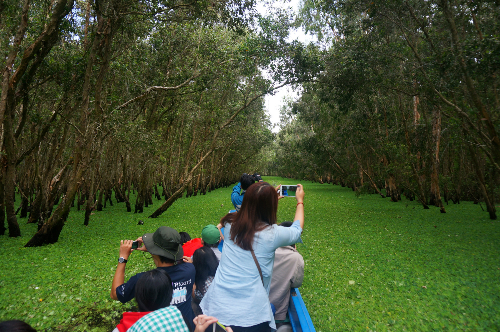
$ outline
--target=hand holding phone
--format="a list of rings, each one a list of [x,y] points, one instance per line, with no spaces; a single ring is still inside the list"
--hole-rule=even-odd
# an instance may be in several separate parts
[[[121,240],[120,242],[119,257],[122,257],[127,260],[131,252],[132,242],[134,241],[130,240]]]
[[[133,248],[135,247],[131,248],[138,251],[148,252],[148,251],[142,239],[142,237],[138,237],[134,242],[134,243],[137,242],[137,248]]]
[[[199,315],[193,319],[193,321],[196,327],[194,332],[202,332],[206,330],[210,325],[214,324],[213,330],[214,329],[215,331],[215,324],[219,322],[218,321],[217,318],[209,316],[203,315]],[[222,324],[217,324],[220,325]]]
[[[305,195],[303,187],[300,183],[299,185],[298,183],[296,193],[296,199],[298,203],[301,202],[303,203],[304,201],[304,197]]]

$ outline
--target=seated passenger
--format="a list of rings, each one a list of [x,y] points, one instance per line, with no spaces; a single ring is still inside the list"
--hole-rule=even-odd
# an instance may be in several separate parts
[[[289,304],[291,288],[301,287],[304,275],[304,261],[301,255],[296,249],[295,243],[287,246],[283,246],[276,249],[269,298],[270,302],[275,305],[276,309],[275,318],[277,327],[281,326],[286,317]],[[288,221],[280,223],[279,227],[290,227],[293,223]]]
[[[173,294],[172,281],[166,272],[160,269],[156,269],[143,273],[137,282],[135,289],[135,297],[139,308],[139,312],[125,312],[122,319],[113,332],[124,332],[137,330],[138,326],[136,324],[140,319],[154,311],[159,309],[166,308],[160,312],[168,320],[176,322],[179,326],[183,327],[182,331],[188,331],[188,330],[181,313],[175,306],[170,306]]]
[[[202,247],[195,251],[193,258],[193,264],[196,271],[194,292],[193,293],[193,300],[196,304],[200,303],[213,280],[219,264],[219,262],[216,256],[212,250],[208,247]]]
[[[176,306],[182,313],[189,325],[193,325],[194,314],[191,307],[191,298],[195,275],[195,270],[193,264],[185,264],[182,259],[183,253],[180,236],[178,232],[170,227],[162,226],[153,233],[149,233],[137,239],[141,246],[136,250],[150,253],[157,268],[167,272],[172,281],[173,289],[173,296],[171,304]],[[125,266],[132,250],[132,240],[122,240],[120,248],[120,259],[113,280],[111,290],[111,298],[119,301],[125,303],[134,298],[136,284],[142,273],[137,274],[133,276],[125,283]]]
[[[241,203],[242,205],[244,195],[249,186],[253,184],[255,181],[252,175],[251,175],[244,173],[241,177],[239,183],[234,187],[231,195],[231,199],[232,203],[236,210],[238,212],[241,207]],[[239,191],[243,190],[241,193]]]
[[[278,205],[278,196],[275,188],[265,182],[260,182],[249,187],[239,212],[229,214],[221,219],[221,223],[224,228],[224,247],[220,263],[213,281],[200,304],[202,311],[207,315],[217,317],[221,323],[232,328],[234,332],[245,331],[257,331],[261,332],[275,330],[274,318],[269,300],[269,294],[275,251],[279,247],[296,243],[299,239],[304,225],[304,210],[303,206],[304,192],[302,186],[298,185],[296,197],[297,203],[293,225],[287,228],[276,225],[276,216]]]
[[[187,242],[191,240],[191,239],[190,235],[186,232],[179,232],[179,234],[181,238],[181,244],[183,245]]]
[[[213,225],[208,225],[203,228],[201,236],[202,236],[202,244],[206,247],[208,247],[214,252],[219,262],[221,258],[221,252],[218,247],[221,239],[221,232],[217,226]]]
[[[194,238],[196,239],[191,239],[191,240],[183,244],[182,249],[183,247],[184,256],[191,257],[197,249],[203,246],[201,238]]]
[[[193,263],[193,255],[196,250],[204,246],[210,248],[214,253],[220,262],[221,252],[219,248],[222,234],[218,227],[214,225],[207,225],[202,229],[201,239],[194,239],[186,243],[183,247],[185,256],[183,258],[184,262]]]

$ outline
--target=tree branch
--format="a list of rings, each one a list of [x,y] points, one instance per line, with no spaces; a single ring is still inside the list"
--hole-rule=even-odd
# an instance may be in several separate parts
[[[120,109],[125,107],[134,102],[137,101],[141,100],[146,97],[153,91],[163,91],[176,90],[182,87],[187,85],[194,79],[200,75],[201,74],[193,74],[191,77],[182,83],[176,86],[172,87],[154,86],[150,87],[142,94],[141,95],[134,98],[117,107],[116,109]]]

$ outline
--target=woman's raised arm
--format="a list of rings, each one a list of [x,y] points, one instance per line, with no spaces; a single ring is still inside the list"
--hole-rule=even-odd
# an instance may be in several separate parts
[[[294,221],[299,220],[300,222],[300,226],[303,230],[304,226],[304,197],[305,195],[302,184],[298,184],[297,187],[296,196],[297,204],[295,216]]]

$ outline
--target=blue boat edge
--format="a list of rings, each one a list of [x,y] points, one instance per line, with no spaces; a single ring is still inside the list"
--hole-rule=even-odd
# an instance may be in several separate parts
[[[290,295],[290,301],[289,305],[288,312],[290,323],[294,332],[315,332],[315,329],[307,309],[298,288],[292,288]]]

